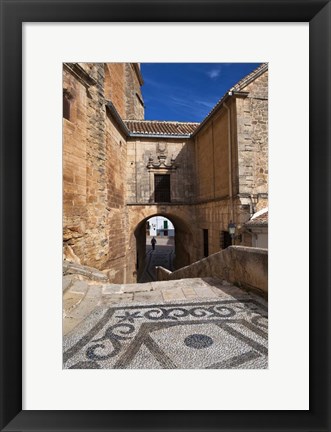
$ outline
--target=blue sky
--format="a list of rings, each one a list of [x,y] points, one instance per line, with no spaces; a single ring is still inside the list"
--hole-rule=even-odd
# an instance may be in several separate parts
[[[145,120],[170,120],[199,122],[203,120],[216,103],[224,94],[228,90],[243,77],[258,67],[260,63],[141,63],[141,67],[144,83],[142,90],[145,106]]]

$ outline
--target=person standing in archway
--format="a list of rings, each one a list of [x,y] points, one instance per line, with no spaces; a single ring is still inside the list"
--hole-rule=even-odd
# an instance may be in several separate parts
[[[155,245],[157,242],[155,238],[154,237],[151,239],[152,249],[155,250]]]

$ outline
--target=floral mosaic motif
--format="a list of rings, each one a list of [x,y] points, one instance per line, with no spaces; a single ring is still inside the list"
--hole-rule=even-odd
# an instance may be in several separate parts
[[[142,317],[139,311],[134,312],[126,311],[125,310],[124,315],[115,317],[117,318],[121,318],[119,322],[128,321],[131,323],[133,323],[135,319],[140,318]]]
[[[78,353],[76,364],[70,364],[69,368],[90,369],[104,368],[103,364],[111,361],[111,368],[128,368],[141,348],[145,346],[162,368],[175,368],[179,367],[167,354],[167,348],[161,347],[154,336],[161,331],[175,329],[180,332],[186,327],[190,330],[192,325],[201,324],[213,329],[214,334],[222,332],[242,344],[250,350],[223,361],[215,361],[209,368],[232,368],[239,367],[246,362],[252,362],[262,357],[267,358],[267,345],[261,340],[267,340],[267,312],[266,307],[255,300],[218,300],[220,301],[179,304],[155,305],[120,306],[108,309],[96,325],[79,341],[65,353],[65,362]],[[182,343],[184,348],[196,351],[205,351],[214,346],[214,336],[202,333],[189,333],[185,330],[187,336],[182,338],[182,342],[169,340],[169,350],[174,342],[178,349],[178,343]]]
[[[124,321],[128,321],[132,323],[139,318],[146,318],[150,320],[178,320],[181,318],[190,316],[200,318],[200,317],[217,318],[225,318],[233,316],[236,314],[235,309],[223,306],[214,305],[209,307],[195,307],[190,309],[178,307],[169,308],[163,307],[152,309],[148,311],[143,314],[140,312],[133,312],[127,311],[122,315],[116,317],[121,318],[120,322]]]
[[[118,354],[121,348],[121,341],[126,340],[132,338],[126,335],[133,333],[135,329],[133,325],[129,324],[117,324],[107,328],[105,333],[103,337],[98,339],[93,340],[93,342],[102,342],[93,345],[88,348],[86,352],[86,357],[91,360],[105,360]],[[103,350],[107,348],[105,342],[105,341],[110,342],[111,347],[111,351],[105,355],[95,353],[98,348]],[[107,350],[109,352],[109,345]],[[115,332],[117,329],[118,333]]]

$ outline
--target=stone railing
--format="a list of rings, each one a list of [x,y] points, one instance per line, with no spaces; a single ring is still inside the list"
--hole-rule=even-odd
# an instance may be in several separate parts
[[[82,276],[90,280],[100,282],[109,282],[109,280],[106,274],[93,267],[84,266],[80,264],[64,260],[63,263],[63,276],[70,275],[77,275]]]
[[[232,246],[187,266],[172,272],[162,267],[156,267],[157,280],[172,280],[185,278],[206,277],[217,277],[242,287],[262,291],[266,294],[268,291],[268,249],[239,246]]]

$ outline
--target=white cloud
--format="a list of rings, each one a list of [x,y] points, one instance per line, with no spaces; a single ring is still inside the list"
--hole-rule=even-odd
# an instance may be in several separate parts
[[[217,78],[220,74],[221,73],[221,69],[219,68],[216,68],[212,69],[208,71],[207,70],[207,75],[212,79],[213,79]]]
[[[209,109],[211,109],[215,106],[216,102],[214,101],[212,102],[200,100],[196,100],[195,103],[203,106]]]

